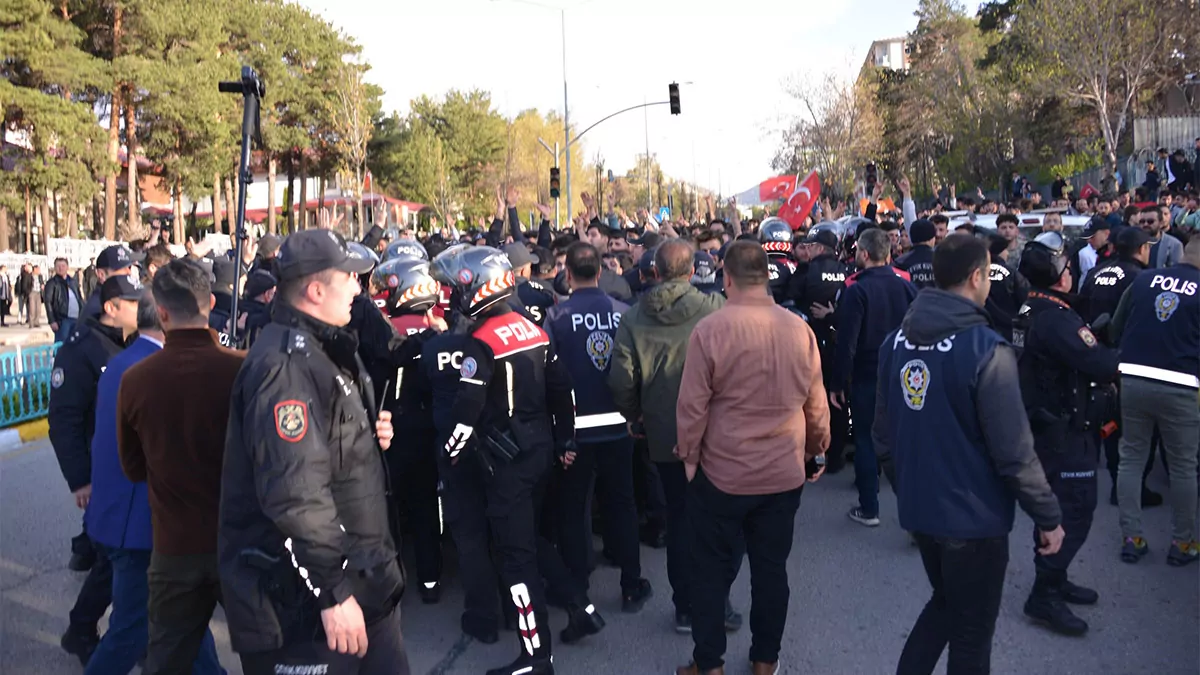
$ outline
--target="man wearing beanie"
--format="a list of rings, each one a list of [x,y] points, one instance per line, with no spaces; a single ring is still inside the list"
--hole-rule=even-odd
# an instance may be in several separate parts
[[[920,289],[934,286],[933,267],[933,247],[936,234],[936,227],[929,219],[917,219],[912,225],[909,232],[913,247],[911,251],[897,259],[895,267],[909,273],[913,285]]]

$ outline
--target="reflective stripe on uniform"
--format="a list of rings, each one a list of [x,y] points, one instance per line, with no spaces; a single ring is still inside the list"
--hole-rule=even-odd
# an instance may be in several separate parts
[[[610,412],[576,417],[575,424],[575,429],[588,429],[607,426],[622,425],[626,423],[625,419],[619,412]]]
[[[1200,389],[1200,378],[1195,375],[1137,364],[1121,363],[1119,367],[1119,372],[1124,375],[1139,377],[1194,388]]]

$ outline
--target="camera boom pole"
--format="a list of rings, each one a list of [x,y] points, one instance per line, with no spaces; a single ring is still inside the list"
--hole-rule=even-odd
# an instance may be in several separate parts
[[[255,71],[249,66],[243,66],[240,82],[219,82],[219,92],[241,94],[243,98],[243,115],[241,145],[241,153],[239,165],[239,189],[236,219],[236,239],[234,257],[235,271],[233,287],[229,335],[230,347],[236,347],[238,335],[238,310],[242,269],[242,256],[248,236],[245,225],[245,216],[248,184],[254,179],[250,168],[251,144],[256,139],[261,147],[261,131],[259,125],[260,98],[265,95],[265,87]]]

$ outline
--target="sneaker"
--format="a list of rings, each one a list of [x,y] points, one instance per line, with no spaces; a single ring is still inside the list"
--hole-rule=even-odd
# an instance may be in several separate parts
[[[1134,564],[1138,562],[1144,556],[1148,554],[1149,550],[1147,542],[1141,537],[1126,537],[1120,553],[1120,557],[1123,562]]]
[[[851,520],[868,527],[877,527],[880,523],[878,516],[867,516],[861,507],[854,507],[848,512],[848,516]]]
[[[675,617],[675,631],[680,634],[692,634],[692,621],[690,613],[676,612]]]
[[[1167,563],[1172,566],[1181,567],[1200,560],[1200,543],[1194,541],[1183,543],[1184,542],[1173,541],[1167,557]]]
[[[646,602],[653,594],[652,588],[650,582],[645,579],[639,579],[637,583],[633,588],[623,591],[622,596],[622,612],[627,613],[636,613],[640,611]]]

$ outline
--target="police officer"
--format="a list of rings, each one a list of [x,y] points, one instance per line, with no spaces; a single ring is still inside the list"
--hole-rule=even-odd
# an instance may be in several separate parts
[[[574,459],[572,392],[566,372],[556,358],[546,332],[512,309],[506,299],[513,294],[516,283],[507,255],[494,248],[483,246],[444,252],[433,265],[440,281],[453,286],[453,302],[464,315],[475,322],[464,345],[459,388],[451,410],[452,431],[442,449],[453,466],[461,461],[464,451],[489,466],[485,490],[486,512],[500,565],[500,576],[518,616],[521,653],[512,664],[487,671],[488,675],[553,674],[548,618],[538,561],[538,528],[534,493],[557,453],[566,464]],[[583,625],[599,630],[592,606],[568,605],[570,624],[564,634]],[[484,522],[462,513],[463,537],[485,538]]]
[[[368,261],[369,265],[367,271],[358,277],[362,291],[353,299],[350,324],[346,327],[358,337],[358,353],[374,382],[376,399],[381,399],[387,386],[396,384],[391,377],[394,366],[395,353],[401,346],[404,338],[396,330],[371,295],[371,272],[380,261],[374,252],[358,242],[347,242],[346,247],[354,256]]]
[[[1025,614],[1061,634],[1077,636],[1085,633],[1089,625],[1072,613],[1066,604],[1095,604],[1099,594],[1069,581],[1066,569],[1087,538],[1097,500],[1097,452],[1095,431],[1108,407],[1107,386],[1117,378],[1118,353],[1101,343],[1067,300],[1072,281],[1063,238],[1059,232],[1045,232],[1025,246],[1018,271],[1027,278],[1032,288],[1013,325],[1014,345],[1022,350],[1018,363],[1022,394],[1034,439],[1035,448],[1052,489],[1062,505],[1065,536],[1061,550],[1051,556],[1035,555],[1036,580],[1024,607]]]
[[[514,303],[514,309],[523,309],[535,324],[542,326],[549,310],[558,301],[554,292],[537,280],[532,279],[532,266],[539,261],[529,251],[524,243],[514,242],[504,246],[503,251],[508,257],[516,280],[516,288],[510,299],[510,303]]]
[[[913,245],[912,250],[897,259],[894,266],[898,269],[908,272],[912,283],[919,289],[935,286],[933,271],[933,247],[937,232],[934,223],[927,219],[917,219],[911,225],[909,231],[910,239]]]
[[[1009,266],[1008,258],[1010,243],[1005,237],[997,233],[990,233],[987,238],[990,258],[989,277],[991,283],[989,295],[985,307],[991,319],[993,328],[1007,341],[1012,341],[1012,324],[1020,309],[1026,301],[1029,290],[1029,283],[1021,274]]]
[[[798,309],[806,315],[818,341],[823,367],[823,380],[828,391],[831,386],[832,364],[836,354],[836,338],[833,315],[838,298],[845,286],[845,280],[854,271],[837,257],[838,237],[835,223],[822,223],[813,228],[804,242],[805,256],[808,260],[806,269],[792,277],[789,294]],[[827,459],[826,472],[837,473],[845,467],[844,446],[848,431],[849,417],[847,408],[830,407],[831,441],[826,454]]]
[[[694,272],[690,283],[705,293],[723,293],[723,285],[720,280],[716,262],[712,255],[703,251],[695,251],[693,264]]]
[[[768,280],[769,288],[777,304],[784,305],[789,304],[788,291],[790,279],[797,266],[792,257],[793,246],[792,241],[792,229],[786,221],[776,217],[768,217],[761,223],[759,231],[760,241],[768,257]]]
[[[581,586],[587,587],[592,554],[591,499],[594,482],[598,479],[607,552],[621,569],[622,610],[627,613],[638,612],[652,593],[649,581],[642,579],[633,480],[634,446],[625,420],[614,405],[606,382],[617,328],[627,305],[612,299],[597,287],[602,264],[598,249],[586,242],[577,242],[567,249],[566,270],[572,293],[567,301],[551,309],[545,326],[554,343],[555,350],[570,376],[575,393],[577,454],[574,462],[562,475],[559,486],[560,543],[563,559]]]
[[[104,312],[100,295],[100,285],[110,277],[128,275],[132,273],[132,266],[141,261],[141,256],[134,253],[123,244],[117,244],[106,248],[98,255],[94,267],[97,283],[94,290],[87,300],[81,314],[80,319],[89,318],[99,319]]]
[[[218,548],[221,582],[231,640],[247,675],[305,672],[407,675],[409,668],[401,637],[398,603],[404,586],[388,521],[387,474],[381,450],[389,448],[393,434],[388,412],[375,417],[374,387],[357,354],[356,336],[348,330],[353,299],[361,293],[356,275],[369,272],[373,261],[352,255],[341,236],[329,230],[305,230],[290,235],[279,251],[280,284],[272,323],[259,334],[234,385],[222,483]]]
[[[239,334],[239,348],[248,350],[257,338],[259,332],[271,322],[271,307],[277,284],[276,278],[267,269],[257,269],[249,274],[245,286],[244,296],[239,306],[240,321]]]
[[[56,354],[51,375],[51,388],[48,412],[49,434],[61,471],[80,509],[87,509],[91,494],[91,444],[94,431],[96,402],[99,379],[109,360],[124,348],[137,326],[137,304],[143,292],[136,276],[117,275],[110,277],[98,288],[101,316],[84,318],[67,341]],[[60,641],[63,649],[79,658],[84,666],[99,642],[97,624],[108,608],[112,597],[112,570],[110,562],[100,547],[94,547],[97,555],[71,610],[69,628]]]
[[[1104,314],[1114,316],[1121,298],[1138,275],[1147,268],[1150,260],[1152,242],[1149,234],[1137,227],[1121,227],[1115,241],[1117,256],[1102,262],[1088,271],[1080,290],[1081,316],[1091,324]],[[1106,464],[1112,480],[1109,503],[1117,505],[1117,477],[1119,461],[1119,445],[1121,433],[1119,428],[1103,438]],[[1143,506],[1157,506],[1162,504],[1162,495],[1148,488],[1144,483],[1153,466],[1153,453],[1151,453],[1144,472],[1141,496]],[[1107,344],[1114,345],[1114,341],[1107,339],[1108,331],[1101,331],[1098,336]],[[1114,404],[1118,411],[1120,403],[1118,399]]]
[[[439,517],[437,453],[435,449],[436,434],[430,406],[415,375],[423,342],[437,333],[426,330],[434,326],[443,331],[446,323],[430,315],[440,295],[440,284],[431,276],[429,263],[417,257],[396,257],[383,262],[372,272],[371,287],[382,290],[384,309],[396,330],[407,339],[396,354],[396,366],[384,395],[383,409],[391,411],[397,433],[406,439],[406,443],[386,453],[398,513],[407,515],[393,523],[395,539],[400,540],[399,522],[406,519],[412,536],[420,594],[424,604],[435,604],[440,600],[442,563],[440,539],[442,522]]]
[[[1170,267],[1147,270],[1140,273],[1121,300],[1113,320],[1112,333],[1119,338],[1122,398],[1121,413],[1124,430],[1119,451],[1118,495],[1123,545],[1120,553],[1122,561],[1133,564],[1150,551],[1142,527],[1141,509],[1137,499],[1139,474],[1151,451],[1151,439],[1157,426],[1168,462],[1170,497],[1172,508],[1172,542],[1165,561],[1171,566],[1184,566],[1200,560],[1196,529],[1197,494],[1192,484],[1196,476],[1197,448],[1200,444],[1200,411],[1196,406],[1200,381],[1200,237],[1193,237],[1185,248],[1182,263]]]

